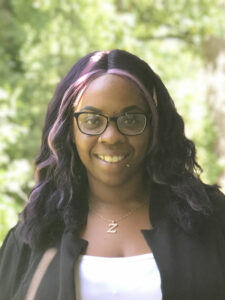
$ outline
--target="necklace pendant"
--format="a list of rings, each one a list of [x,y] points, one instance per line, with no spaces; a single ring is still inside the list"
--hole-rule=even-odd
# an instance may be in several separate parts
[[[118,224],[114,221],[113,221],[107,225],[110,227],[108,228],[107,233],[116,233],[117,231],[116,227],[118,227]]]

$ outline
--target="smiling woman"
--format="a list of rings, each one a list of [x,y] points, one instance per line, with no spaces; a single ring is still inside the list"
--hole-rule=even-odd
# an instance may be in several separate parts
[[[74,141],[80,158],[87,171],[89,185],[95,184],[116,185],[121,188],[127,180],[132,180],[143,182],[143,163],[147,153],[150,142],[150,121],[144,113],[149,110],[147,103],[141,96],[136,86],[135,86],[127,80],[117,75],[107,74],[99,77],[91,82],[82,97],[79,103],[75,108],[79,116],[74,124]],[[126,168],[126,164],[130,164],[130,169]],[[108,201],[114,201],[108,196]],[[93,119],[95,123],[93,127]],[[111,198],[119,198],[114,196]],[[94,179],[95,183],[92,183]]]
[[[225,299],[225,197],[216,186],[210,186],[203,183],[199,176],[201,168],[196,161],[195,145],[185,137],[183,120],[176,110],[174,103],[162,81],[146,63],[134,55],[122,50],[92,52],[79,60],[56,88],[55,94],[48,107],[40,152],[36,160],[36,183],[29,196],[29,200],[16,227],[11,230],[7,236],[0,253],[0,300],[33,300],[53,299],[64,300],[100,300],[104,299],[159,300],[200,300]]]

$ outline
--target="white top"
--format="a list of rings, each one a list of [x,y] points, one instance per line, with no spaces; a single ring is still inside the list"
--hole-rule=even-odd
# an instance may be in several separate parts
[[[127,257],[104,257],[84,255],[80,256],[75,266],[75,278],[76,294],[77,300],[122,300],[126,299],[133,300],[162,300],[161,285],[161,281],[159,271],[152,253]]]

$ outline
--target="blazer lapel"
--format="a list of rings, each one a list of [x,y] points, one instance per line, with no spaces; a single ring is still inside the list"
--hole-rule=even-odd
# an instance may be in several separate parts
[[[73,234],[69,232],[63,235],[63,237],[62,244],[60,252],[60,266],[59,285],[59,292],[57,300],[74,300],[75,298],[75,288],[74,269],[75,263],[82,251],[87,245],[88,242],[84,240],[79,238],[74,234]]]
[[[65,300],[76,300],[75,292],[75,288],[74,269],[75,263],[83,249],[87,246],[87,241],[79,238],[74,234],[70,232],[65,232],[62,237],[59,247],[55,256],[48,268],[46,272],[38,290],[36,300],[50,299]]]

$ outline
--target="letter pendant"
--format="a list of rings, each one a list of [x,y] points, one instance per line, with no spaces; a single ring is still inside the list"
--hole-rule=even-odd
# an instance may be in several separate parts
[[[117,232],[116,227],[118,227],[118,225],[119,224],[115,223],[115,221],[111,221],[113,222],[109,223],[108,227],[109,225],[109,229],[106,231],[109,233],[116,233]]]

